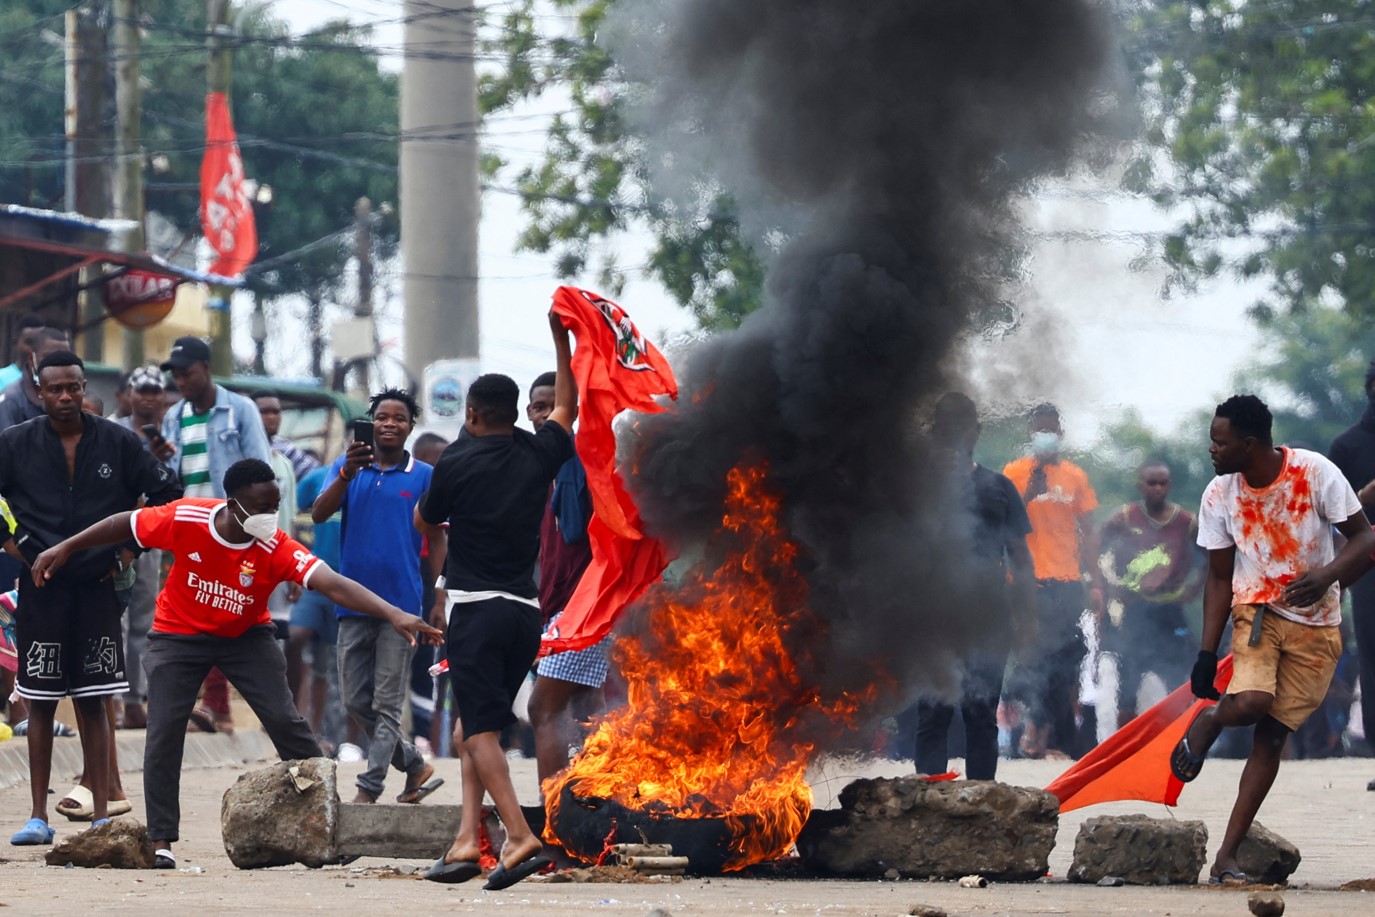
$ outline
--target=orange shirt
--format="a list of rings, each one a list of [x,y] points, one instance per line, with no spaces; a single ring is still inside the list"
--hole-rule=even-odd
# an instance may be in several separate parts
[[[175,555],[167,581],[156,600],[153,631],[183,635],[207,634],[225,637],[238,637],[251,627],[271,623],[266,599],[280,582],[291,581],[308,588],[311,575],[323,564],[303,546],[279,530],[271,541],[252,540],[244,544],[228,544],[214,528],[214,516],[228,505],[223,499],[183,498],[161,506],[139,509],[133,516],[134,537],[142,547],[169,550]]]
[[[1083,469],[1062,458],[1057,463],[1045,465],[1046,477],[1046,491],[1027,503],[1027,512],[1032,525],[1032,533],[1027,536],[1027,544],[1033,560],[1035,574],[1038,580],[1074,581],[1081,579],[1082,569],[1079,554],[1078,522],[1080,518],[1094,510],[1099,503]],[[1002,470],[1023,496],[1027,491],[1033,470],[1039,462],[1034,457],[1028,456],[1013,461]]]

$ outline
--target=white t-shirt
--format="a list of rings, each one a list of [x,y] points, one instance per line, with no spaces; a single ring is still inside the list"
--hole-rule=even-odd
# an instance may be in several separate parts
[[[1321,600],[1310,607],[1289,607],[1280,601],[1284,586],[1308,571],[1328,564],[1336,556],[1331,525],[1344,521],[1362,508],[1347,480],[1332,462],[1315,452],[1284,447],[1285,462],[1277,479],[1262,490],[1249,487],[1241,473],[1218,476],[1208,485],[1203,495],[1199,520],[1198,544],[1209,550],[1237,546],[1232,584],[1233,604],[1265,604],[1287,619],[1313,626],[1332,626],[1340,622],[1340,589],[1335,582]]]

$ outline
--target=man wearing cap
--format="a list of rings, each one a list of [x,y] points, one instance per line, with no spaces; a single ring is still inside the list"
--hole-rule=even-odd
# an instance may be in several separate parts
[[[161,369],[170,373],[182,398],[171,405],[162,421],[162,442],[152,444],[153,453],[177,472],[187,497],[225,498],[222,482],[229,467],[244,459],[255,459],[271,465],[271,447],[257,407],[251,400],[214,383],[209,367],[210,351],[208,344],[196,336],[178,337]],[[232,731],[227,680],[217,668],[207,678],[204,703],[213,715],[212,731]]]
[[[161,369],[170,373],[182,397],[169,408],[162,422],[163,444],[154,444],[154,454],[179,473],[187,497],[224,498],[221,481],[231,465],[245,458],[254,458],[271,465],[271,448],[257,408],[251,400],[214,383],[209,366],[210,352],[207,342],[193,336],[176,339],[167,361],[162,362]]]
[[[1366,371],[1364,388],[1368,403],[1359,421],[1333,440],[1328,455],[1355,491],[1367,518],[1375,518],[1375,360]],[[1353,626],[1355,631],[1362,702],[1361,707],[1366,741],[1375,749],[1375,580],[1367,577],[1353,583],[1350,588]],[[1375,792],[1375,778],[1367,784],[1367,790]]]
[[[143,668],[143,661],[147,646],[147,636],[152,624],[162,562],[161,551],[153,549],[142,553],[135,561],[133,586],[128,591],[128,631],[125,639],[126,669],[129,685],[125,700],[122,725],[126,728],[143,728],[146,724],[146,680]],[[134,432],[143,444],[145,451],[152,451],[154,443],[162,440],[161,434],[151,438],[146,434],[146,428],[160,429],[166,410],[163,394],[165,386],[164,374],[157,365],[145,365],[134,370],[126,380],[130,414],[115,418],[114,422]]]

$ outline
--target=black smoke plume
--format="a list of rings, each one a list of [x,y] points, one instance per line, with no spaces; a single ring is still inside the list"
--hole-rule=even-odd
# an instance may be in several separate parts
[[[807,647],[813,679],[832,691],[872,678],[876,662],[906,689],[950,686],[956,659],[1007,625],[1004,611],[987,597],[1002,585],[970,573],[967,520],[949,504],[950,487],[910,428],[916,408],[961,382],[950,374],[961,338],[1004,296],[1007,253],[1019,249],[1016,200],[1035,178],[1067,169],[1096,125],[1110,67],[1108,10],[1088,0],[691,0],[649,5],[628,2],[618,44],[654,68],[634,75],[649,84],[660,149],[676,171],[699,169],[720,176],[739,201],[762,205],[756,223],[788,239],[769,265],[766,304],[736,332],[720,334],[696,347],[680,367],[681,396],[673,413],[642,419],[636,432],[634,489],[652,530],[681,547],[704,544],[719,522],[727,472],[739,463],[768,462],[770,486],[782,494],[786,525],[802,549],[813,608],[830,624],[825,645]]]

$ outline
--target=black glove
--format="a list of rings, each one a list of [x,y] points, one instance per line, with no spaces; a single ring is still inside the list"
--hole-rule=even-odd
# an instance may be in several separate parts
[[[1203,699],[1218,700],[1221,696],[1214,686],[1217,673],[1218,658],[1216,652],[1201,650],[1193,667],[1190,678],[1192,693],[1197,697]]]

